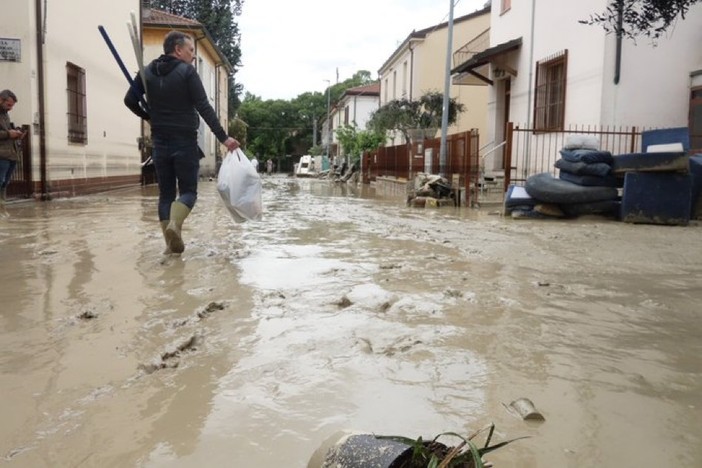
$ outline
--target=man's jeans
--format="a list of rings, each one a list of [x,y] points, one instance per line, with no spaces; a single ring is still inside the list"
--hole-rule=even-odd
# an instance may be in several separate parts
[[[158,179],[159,191],[158,213],[160,221],[169,220],[171,203],[176,200],[176,189],[179,195],[178,201],[193,209],[197,198],[197,187],[199,168],[199,156],[196,137],[170,136],[166,138],[154,135],[152,158]]]
[[[0,190],[3,189],[9,185],[11,176],[16,166],[17,162],[5,159],[0,159]]]

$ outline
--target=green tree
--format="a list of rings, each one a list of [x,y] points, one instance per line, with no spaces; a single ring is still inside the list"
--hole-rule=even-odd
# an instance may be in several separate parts
[[[239,109],[239,116],[247,125],[247,141],[246,150],[250,153],[262,158],[266,156],[284,154],[286,140],[289,130],[284,119],[289,114],[287,107],[289,103],[281,100],[271,101],[264,101],[260,98],[251,94],[247,93]]]
[[[263,158],[271,156],[314,154],[313,151],[322,152],[319,146],[314,146],[321,140],[321,127],[327,117],[327,90],[330,94],[332,106],[348,88],[373,83],[369,72],[361,70],[343,82],[332,85],[323,92],[306,92],[289,101],[281,100],[266,100],[247,92],[238,110],[238,117],[246,124],[246,150]],[[316,130],[317,141],[312,141]],[[232,132],[236,137],[240,133]]]
[[[443,109],[443,94],[439,92],[430,92],[423,95],[417,100],[412,101],[404,99],[390,101],[373,113],[367,127],[383,135],[390,131],[398,131],[402,133],[406,141],[410,141],[410,131],[414,129],[440,129]],[[448,125],[455,123],[459,114],[464,111],[465,107],[462,103],[458,103],[455,98],[450,98],[448,108]]]
[[[385,140],[384,134],[378,132],[373,130],[365,130],[359,131],[357,126],[355,125],[346,125],[338,128],[335,132],[343,151],[344,155],[349,157],[352,163],[357,162],[365,151],[371,151],[377,149]]]
[[[242,90],[242,85],[236,82],[235,76],[241,64],[240,33],[238,25],[235,20],[237,16],[241,15],[243,0],[149,0],[149,6],[158,9],[177,15],[193,19],[203,24],[211,35],[215,43],[234,69],[229,77],[229,98],[228,107],[229,115],[234,115],[240,103],[240,97]]]
[[[305,92],[292,100],[292,104],[297,110],[297,116],[301,130],[296,135],[299,141],[303,143],[308,147],[313,146],[319,142],[321,131],[320,120],[322,117],[326,118],[327,108],[327,102],[325,94],[318,92]],[[312,141],[315,133],[318,141]]]
[[[609,0],[605,12],[591,15],[589,19],[580,21],[580,23],[601,26],[608,32],[613,32],[629,38],[634,38],[641,35],[649,37],[654,40],[658,38],[670,28],[678,17],[684,20],[686,14],[692,5],[702,2],[702,0]]]

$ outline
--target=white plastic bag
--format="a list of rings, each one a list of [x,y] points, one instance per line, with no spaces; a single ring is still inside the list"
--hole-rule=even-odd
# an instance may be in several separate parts
[[[247,220],[256,221],[262,219],[262,183],[259,175],[242,150],[238,149],[233,152],[229,152],[223,161],[218,174],[217,189],[225,205],[232,215],[235,221],[241,223]]]

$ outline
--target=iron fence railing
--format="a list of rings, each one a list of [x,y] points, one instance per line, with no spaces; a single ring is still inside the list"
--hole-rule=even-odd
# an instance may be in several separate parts
[[[592,135],[598,138],[600,150],[609,151],[613,154],[631,153],[637,151],[640,147],[642,129],[637,127],[584,125],[572,125],[565,129],[559,131],[539,132],[533,129],[509,122],[506,129],[505,159],[504,164],[505,169],[504,188],[505,192],[510,184],[523,184],[529,176],[537,173],[548,172],[556,175],[554,164],[560,156],[559,151],[563,148],[566,138],[570,135],[577,134]]]

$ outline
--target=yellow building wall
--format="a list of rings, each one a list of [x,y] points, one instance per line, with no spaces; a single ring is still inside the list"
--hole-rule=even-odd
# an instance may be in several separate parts
[[[380,70],[381,86],[381,103],[385,104],[389,100],[405,97],[415,100],[427,93],[433,91],[443,93],[446,67],[446,57],[448,38],[448,27],[443,27],[430,32],[422,39],[413,41],[411,45],[412,51],[408,47],[398,52],[394,60],[388,63]],[[465,106],[465,111],[459,115],[455,124],[449,126],[447,133],[454,134],[477,128],[481,136],[487,134],[487,107],[489,92],[486,86],[460,86],[450,83],[449,96]],[[486,12],[463,21],[454,23],[451,54],[490,27],[490,13]],[[401,144],[403,141],[398,134],[390,144]],[[451,69],[456,65],[451,62]],[[437,131],[437,137],[441,134]]]

